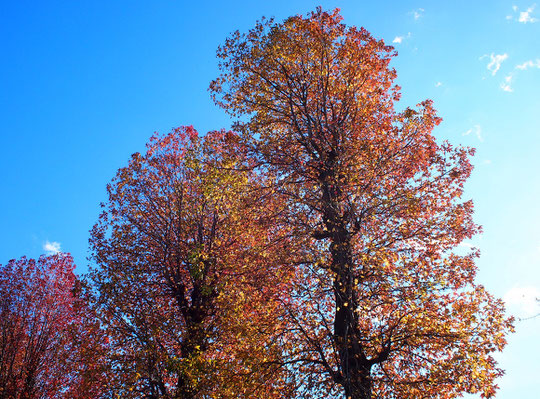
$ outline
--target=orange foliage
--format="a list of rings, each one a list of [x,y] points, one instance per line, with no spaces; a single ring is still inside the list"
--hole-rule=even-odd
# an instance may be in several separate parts
[[[305,398],[344,394],[348,398],[452,398],[467,392],[492,397],[496,389],[495,379],[502,374],[491,354],[505,346],[505,336],[512,328],[512,320],[505,318],[503,304],[474,282],[476,250],[463,256],[454,250],[460,243],[481,231],[472,219],[473,203],[462,200],[463,186],[472,169],[469,159],[475,150],[437,142],[431,131],[441,122],[429,100],[400,112],[394,108],[401,94],[393,82],[397,74],[389,65],[394,50],[362,29],[345,26],[337,10],[330,14],[319,9],[305,17],[296,15],[280,23],[264,20],[246,34],[234,33],[218,51],[222,74],[210,85],[216,102],[232,115],[241,118],[235,125],[251,157],[257,160],[258,172],[272,182],[271,191],[283,210],[274,218],[277,226],[295,231],[301,245],[288,262],[296,265],[296,277],[289,287],[290,302],[286,303],[289,350],[284,361],[294,366]]]
[[[98,292],[98,306],[111,340],[112,351],[109,358],[114,374],[110,390],[122,397],[178,397],[187,399],[207,395],[223,398],[287,396],[287,381],[267,363],[280,356],[279,345],[270,341],[275,335],[276,297],[286,280],[287,270],[278,268],[271,260],[279,250],[268,233],[269,220],[254,207],[260,180],[252,171],[235,134],[228,132],[212,132],[201,138],[192,127],[181,127],[162,137],[153,136],[145,154],[134,154],[128,166],[119,170],[115,179],[108,187],[109,199],[91,238],[94,259],[98,266],[91,275]]]

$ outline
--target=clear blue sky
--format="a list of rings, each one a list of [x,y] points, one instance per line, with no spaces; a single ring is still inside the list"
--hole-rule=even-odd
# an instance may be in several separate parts
[[[347,24],[366,27],[374,36],[394,44],[400,54],[394,62],[403,91],[402,105],[411,105],[431,97],[445,122],[435,130],[438,138],[477,147],[476,168],[467,186],[467,197],[475,200],[477,221],[484,226],[484,233],[469,244],[480,247],[479,280],[493,293],[508,300],[509,310],[523,318],[540,312],[533,299],[540,294],[540,7],[532,1],[329,1],[316,2],[292,0],[267,2],[241,1],[98,1],[84,2],[3,1],[0,7],[0,125],[1,139],[0,178],[0,264],[24,255],[34,257],[56,248],[74,255],[80,273],[87,269],[88,232],[98,216],[100,202],[106,200],[105,187],[118,168],[125,165],[131,153],[144,150],[144,144],[154,131],[166,132],[177,125],[192,124],[201,132],[229,126],[230,121],[212,102],[206,88],[217,73],[216,48],[234,29],[247,30],[263,15],[282,19],[290,15],[312,11],[319,3],[324,9],[340,8]],[[500,381],[500,399],[537,399],[539,390],[540,317],[517,323],[517,330],[500,359],[508,374]]]

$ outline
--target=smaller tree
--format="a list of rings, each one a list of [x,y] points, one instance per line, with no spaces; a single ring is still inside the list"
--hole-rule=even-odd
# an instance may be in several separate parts
[[[268,376],[269,360],[279,355],[279,345],[272,338],[276,317],[276,300],[286,279],[272,260],[278,256],[283,246],[270,245],[270,220],[253,207],[260,198],[252,193],[261,183],[252,171],[235,134],[230,132],[212,132],[201,138],[193,127],[181,127],[164,136],[153,136],[144,154],[135,153],[126,167],[120,169],[108,189],[109,197],[99,221],[92,230],[91,245],[96,266],[90,275],[97,293],[97,307],[111,340],[109,363],[115,372],[110,391],[123,397],[180,398],[221,397],[281,397],[284,384],[279,373],[272,372],[272,382]]]
[[[96,358],[102,351],[103,347],[100,342],[99,327],[83,296],[79,280],[73,272],[75,268],[72,257],[68,254],[59,254],[51,256],[42,256],[37,260],[24,258],[9,261],[5,266],[0,265],[0,397],[14,399],[60,398],[95,398],[100,396],[102,371]]]

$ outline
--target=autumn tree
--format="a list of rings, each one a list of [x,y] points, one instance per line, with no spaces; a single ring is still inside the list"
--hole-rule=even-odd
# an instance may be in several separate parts
[[[512,321],[504,316],[503,302],[492,297],[475,279],[477,250],[463,255],[455,247],[481,230],[472,220],[473,202],[462,199],[464,183],[473,169],[469,160],[475,150],[437,141],[431,132],[440,121],[430,100],[398,112],[396,106],[401,90],[393,83],[397,73],[389,66],[394,50],[364,30],[344,25],[338,10],[330,13],[319,10],[308,15],[291,17],[280,23],[265,19],[246,34],[234,33],[218,51],[221,74],[210,86],[216,102],[238,120],[235,126],[258,167],[258,173],[273,181],[268,191],[283,204],[275,219],[276,225],[295,229],[305,248],[293,254],[298,278],[289,286],[292,301],[283,303],[288,312],[288,340],[294,344],[288,353],[287,364],[295,369],[302,386],[299,396],[324,397],[339,395],[354,399],[385,398],[450,398],[477,392],[483,397],[492,397],[497,387],[494,380],[502,374],[491,354],[503,348]]]
[[[91,245],[95,266],[91,275],[97,298],[96,305],[110,338],[111,352],[108,359],[114,374],[109,389],[112,394],[128,398],[183,398],[218,397],[223,398],[288,397],[288,382],[282,372],[270,366],[279,363],[280,347],[274,331],[277,327],[277,293],[283,291],[287,270],[274,261],[286,248],[268,234],[268,218],[253,205],[258,199],[254,191],[260,183],[238,142],[238,136],[230,132],[212,132],[201,138],[193,127],[181,127],[164,136],[153,135],[144,154],[134,153],[127,167],[121,168],[108,188],[109,197],[98,222],[92,230]]]
[[[0,266],[0,398],[11,399],[98,398],[102,391],[105,370],[101,367],[99,355],[104,352],[104,344],[98,323],[89,308],[78,279],[73,272],[75,266],[69,253],[42,257],[37,260],[24,258],[9,261],[5,266]]]

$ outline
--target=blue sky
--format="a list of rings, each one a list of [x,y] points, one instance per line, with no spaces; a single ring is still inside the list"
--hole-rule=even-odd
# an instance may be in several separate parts
[[[509,311],[523,318],[540,312],[533,298],[540,296],[540,9],[533,0],[521,1],[307,1],[290,0],[268,2],[238,1],[183,2],[179,1],[106,1],[76,2],[4,1],[0,6],[0,135],[1,140],[0,233],[0,264],[24,255],[34,257],[55,249],[73,253],[80,272],[87,270],[88,231],[97,219],[100,202],[106,200],[105,187],[119,167],[125,166],[131,153],[142,150],[152,131],[166,132],[179,125],[192,124],[201,132],[230,126],[230,120],[212,102],[207,91],[210,80],[217,76],[216,48],[234,29],[247,30],[263,15],[282,19],[293,14],[306,13],[321,4],[325,9],[341,8],[346,24],[361,26],[397,48],[399,55],[393,62],[403,94],[402,105],[412,105],[431,97],[444,121],[434,132],[439,139],[476,147],[475,170],[467,186],[466,196],[475,200],[476,220],[485,231],[468,244],[481,248],[478,279],[493,293],[507,300]],[[508,374],[500,381],[499,399],[533,399],[539,397],[540,317],[519,322],[505,352],[498,357]]]

